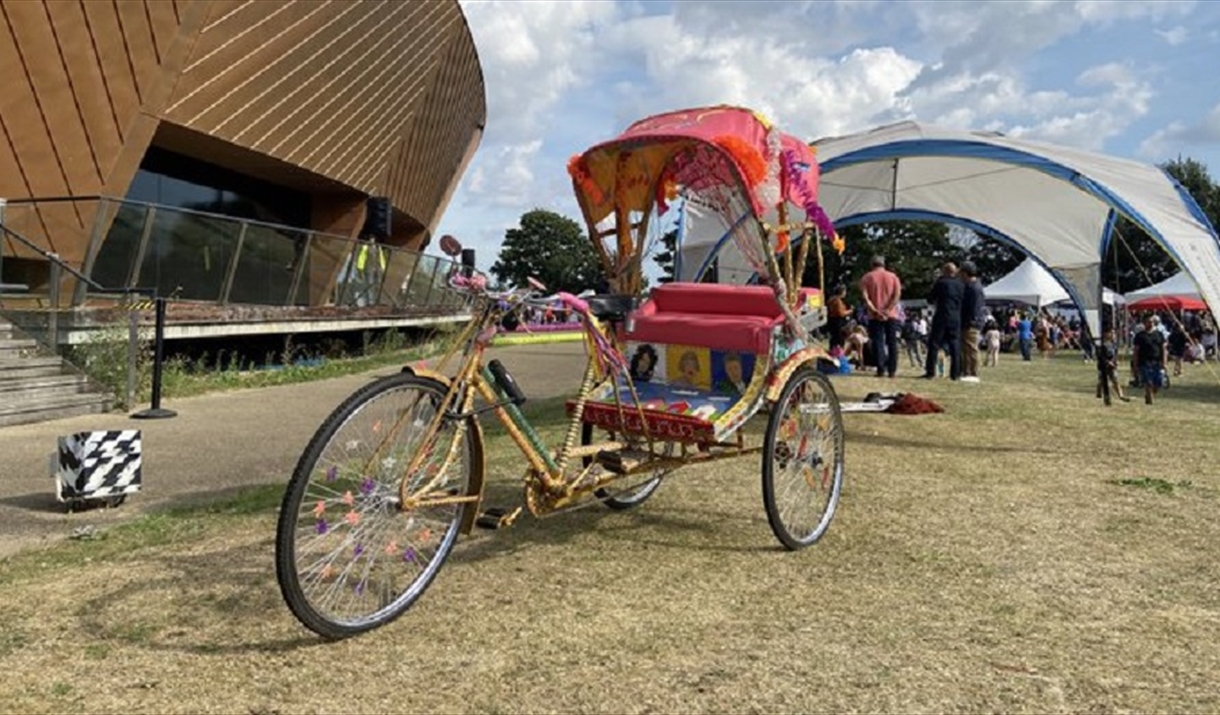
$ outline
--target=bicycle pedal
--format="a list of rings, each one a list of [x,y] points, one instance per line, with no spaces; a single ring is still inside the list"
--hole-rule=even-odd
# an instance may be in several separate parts
[[[496,507],[491,507],[486,509],[477,517],[475,522],[478,527],[488,529],[499,529],[511,526],[521,511],[520,507],[510,511],[508,509]]]
[[[618,474],[627,474],[651,458],[651,454],[647,451],[641,450],[621,450],[617,451],[604,451],[599,453],[596,458],[599,464],[608,471]]]

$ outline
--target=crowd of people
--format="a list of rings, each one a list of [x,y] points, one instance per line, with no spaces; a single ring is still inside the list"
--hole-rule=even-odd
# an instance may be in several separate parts
[[[1102,320],[1111,327],[1105,330],[1098,355],[1080,318],[1013,305],[989,307],[975,265],[944,263],[928,297],[926,311],[905,311],[900,277],[887,269],[884,256],[873,256],[869,272],[860,281],[861,304],[854,307],[847,302],[847,286],[834,286],[829,297],[827,330],[831,354],[841,358],[857,370],[874,369],[878,377],[895,377],[903,354],[910,368],[921,369],[923,379],[942,377],[965,382],[979,382],[978,367],[996,366],[1002,353],[1018,353],[1023,361],[1049,358],[1063,350],[1078,351],[1084,360],[1113,363],[1113,391],[1122,399],[1127,399],[1117,379],[1118,356],[1125,347],[1132,351],[1130,387],[1144,388],[1147,403],[1172,376],[1181,374],[1183,364],[1219,358],[1216,321],[1205,311],[1186,313],[1182,316],[1149,314],[1145,316],[1107,313]]]
[[[911,367],[923,367],[923,378],[933,379],[944,374],[946,358],[950,379],[977,383],[981,349],[987,351],[983,363],[995,365],[1003,341],[990,330],[995,323],[985,303],[985,292],[973,262],[964,262],[960,268],[954,263],[945,263],[928,299],[930,320],[920,312],[908,314],[903,307],[901,278],[886,268],[885,256],[872,257],[870,271],[860,280],[861,306],[854,311],[846,302],[846,286],[835,286],[828,304],[828,329],[831,354],[843,358],[858,369],[874,367],[878,377],[896,377],[900,355],[904,353]]]

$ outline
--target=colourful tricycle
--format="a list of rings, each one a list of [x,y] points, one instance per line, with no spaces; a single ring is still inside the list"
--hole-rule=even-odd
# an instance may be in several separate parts
[[[357,390],[326,419],[303,452],[284,495],[276,536],[277,579],[289,608],[303,624],[327,639],[345,638],[382,625],[403,613],[428,587],[460,535],[477,526],[508,527],[524,509],[538,516],[599,501],[616,510],[635,507],[647,499],[674,468],[760,452],[764,505],[771,528],[784,547],[798,550],[823,536],[835,512],[844,477],[844,434],[838,398],[816,362],[831,359],[810,337],[825,321],[820,289],[799,287],[811,254],[821,268],[821,241],[836,238],[817,202],[817,165],[810,148],[744,108],[716,107],[660,115],[635,123],[622,135],[573,158],[568,169],[613,293],[580,297],[562,293],[555,296],[580,317],[585,332],[587,361],[579,391],[566,405],[570,421],[563,444],[548,449],[519,408],[526,397],[499,360],[484,361],[485,350],[505,316],[542,301],[546,289],[538,284],[500,293],[489,291],[482,275],[456,272],[450,283],[474,296],[474,314],[453,351],[428,369],[412,365]],[[701,260],[746,277],[736,283],[673,282],[654,287],[645,300],[639,297],[649,221],[683,201],[725,227],[719,247]],[[525,457],[523,504],[513,509],[485,508],[483,501],[486,466],[481,419],[490,414],[500,420]],[[743,425],[760,413],[767,417],[763,437],[748,439]],[[440,242],[447,253],[461,250],[457,241],[447,236]]]

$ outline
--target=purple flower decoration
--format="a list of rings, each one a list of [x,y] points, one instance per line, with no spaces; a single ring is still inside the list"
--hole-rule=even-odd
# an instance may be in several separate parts
[[[369,496],[375,489],[375,482],[371,477],[367,477],[361,482],[360,489],[361,493],[365,496]]]
[[[327,469],[326,474],[326,480],[331,483],[337,479],[338,471],[337,465],[333,465]]]
[[[329,528],[328,524],[324,518],[318,520],[315,527],[315,530],[318,535],[324,535],[328,532]]]
[[[416,553],[414,549],[409,546],[404,552],[403,557],[404,562],[416,563]]]
[[[357,543],[354,547],[354,554],[355,558],[359,558],[364,552],[364,548],[362,544]]]
[[[366,583],[363,579],[357,583],[355,587],[355,593],[358,595],[363,595],[365,588]]]

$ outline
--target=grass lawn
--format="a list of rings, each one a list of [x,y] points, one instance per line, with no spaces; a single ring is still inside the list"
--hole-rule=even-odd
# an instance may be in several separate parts
[[[641,508],[615,513],[599,505],[463,540],[427,594],[397,622],[359,638],[324,644],[298,625],[281,602],[272,567],[278,487],[257,488],[224,505],[152,515],[87,540],[26,552],[1,563],[0,702],[13,713],[257,713],[416,712],[427,713],[902,712],[1217,712],[1220,704],[1220,562],[1214,556],[1220,537],[1220,477],[1212,465],[1220,424],[1220,368],[1194,366],[1150,407],[1137,400],[1105,407],[1093,395],[1094,368],[1068,356],[1023,364],[1007,355],[978,385],[860,376],[836,378],[841,398],[854,402],[873,390],[912,391],[943,404],[946,413],[920,416],[848,415],[847,483],[838,513],[823,541],[799,553],[782,552],[766,524],[756,456],[680,470]],[[489,460],[491,503],[515,504],[521,465],[501,431],[492,430]],[[558,400],[527,404],[555,441],[562,430]]]

